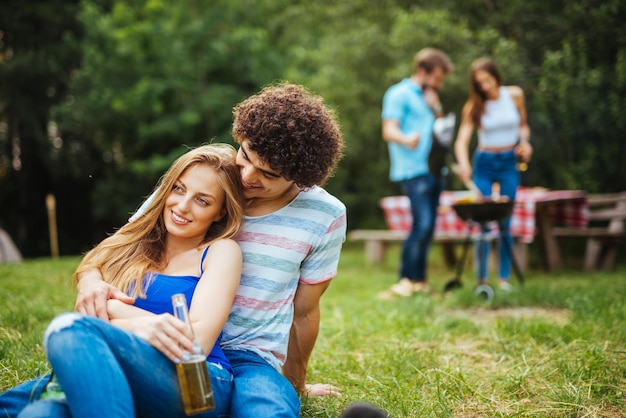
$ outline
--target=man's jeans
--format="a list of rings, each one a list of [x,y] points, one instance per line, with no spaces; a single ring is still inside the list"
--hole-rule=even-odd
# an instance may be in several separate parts
[[[520,179],[516,163],[516,157],[513,151],[497,153],[476,150],[473,157],[473,179],[483,196],[490,196],[492,192],[492,186],[494,182],[500,183],[500,196],[507,196],[511,201],[515,200],[517,189],[520,183]],[[507,241],[509,250],[513,248],[513,241],[510,232],[511,216],[501,222],[504,230],[500,231],[501,237],[498,243],[499,269],[499,278],[508,280],[510,276],[511,258],[503,241]],[[488,242],[478,242],[475,251],[477,271],[477,278],[482,281],[487,279],[488,271],[488,262],[490,247]]]
[[[224,353],[229,360],[233,369],[235,385],[231,401],[231,418],[295,418],[300,416],[300,400],[291,383],[277,370],[256,354],[244,351],[224,348]]]
[[[55,318],[48,327],[44,341],[44,346],[49,360],[66,396],[67,402],[56,400],[40,400],[29,404],[30,394],[34,393],[34,399],[38,399],[43,385],[38,379],[18,386],[0,396],[0,416],[27,418],[48,416],[52,417],[75,418],[99,416],[114,417],[185,417],[174,363],[140,337],[99,319],[68,312]],[[203,418],[228,416],[230,406],[229,402],[233,385],[232,374],[218,365],[207,362],[217,409],[197,416]]]
[[[410,201],[413,224],[409,235],[403,245],[400,272],[400,278],[407,278],[413,281],[421,281],[426,280],[426,268],[428,252],[434,231],[439,197],[444,187],[444,179],[427,174],[400,182],[401,188]]]

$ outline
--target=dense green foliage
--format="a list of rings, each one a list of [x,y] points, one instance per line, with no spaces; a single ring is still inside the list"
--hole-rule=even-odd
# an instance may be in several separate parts
[[[615,271],[589,274],[578,273],[580,260],[569,257],[567,263],[571,271],[547,274],[536,270],[527,271],[525,287],[509,293],[497,292],[492,304],[486,305],[471,294],[472,275],[469,268],[464,276],[465,287],[444,299],[439,292],[453,273],[444,268],[438,248],[431,255],[430,271],[437,293],[431,297],[416,296],[408,299],[385,301],[376,300],[376,294],[395,282],[398,247],[393,248],[386,264],[365,268],[362,245],[347,244],[342,253],[338,275],[322,298],[321,329],[309,366],[309,381],[330,383],[340,388],[343,398],[304,399],[302,417],[339,417],[342,410],[353,401],[368,401],[386,409],[394,417],[617,417],[626,415],[626,341],[625,266],[622,262]],[[72,309],[74,296],[68,283],[79,259],[72,257],[55,261],[40,259],[17,264],[0,265],[0,299],[8,302],[0,312],[0,391],[49,370],[41,345],[43,331],[51,319],[61,312]]]
[[[446,110],[459,113],[467,95],[468,67],[472,60],[485,54],[497,59],[507,84],[519,84],[525,90],[535,156],[523,178],[524,185],[557,188],[579,188],[594,192],[626,191],[626,178],[621,159],[626,153],[626,120],[622,116],[626,106],[626,8],[623,0],[544,1],[443,0],[438,2],[391,0],[354,0],[349,2],[273,0],[264,2],[230,1],[97,0],[32,2],[5,0],[0,5],[0,225],[9,232],[26,257],[47,254],[47,221],[43,199],[46,193],[56,194],[61,253],[72,254],[87,249],[126,220],[171,161],[188,147],[209,141],[230,142],[231,107],[266,84],[285,79],[305,85],[337,110],[347,142],[346,157],[327,187],[348,205],[350,228],[384,225],[377,199],[399,191],[388,179],[387,147],[380,137],[381,99],[388,86],[411,74],[414,52],[425,46],[436,46],[448,52],[457,70],[448,78],[442,96]],[[455,179],[450,177],[449,188],[461,187]]]
[[[80,186],[65,168],[56,166],[52,161],[53,145],[48,139],[48,125],[51,108],[62,101],[67,93],[70,81],[70,72],[77,67],[80,58],[78,40],[81,35],[81,26],[77,20],[79,0],[60,0],[28,2],[12,1],[0,2],[0,227],[5,227],[17,241],[26,253],[45,253],[48,247],[43,235],[47,230],[45,196],[59,184],[70,184],[80,191]],[[79,162],[71,161],[72,165]]]

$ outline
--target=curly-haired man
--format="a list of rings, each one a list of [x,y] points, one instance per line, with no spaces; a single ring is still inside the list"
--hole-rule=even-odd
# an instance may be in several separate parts
[[[334,387],[326,384],[306,385],[307,364],[318,334],[320,317],[319,300],[336,274],[341,247],[346,234],[346,207],[321,187],[333,172],[342,155],[343,143],[339,125],[333,112],[324,105],[323,100],[300,86],[282,84],[267,87],[234,107],[233,137],[240,146],[236,157],[246,202],[244,222],[237,238],[243,253],[242,275],[239,288],[222,336],[222,347],[232,366],[235,381],[231,407],[231,417],[298,417],[300,413],[299,394],[318,395],[339,395]],[[132,304],[132,299],[102,281],[99,271],[93,270],[83,274],[78,284],[76,311],[108,320],[105,301],[113,297]],[[17,391],[0,397],[0,406],[11,417],[24,406],[31,394],[41,390],[41,384],[32,381],[17,387]]]
[[[319,300],[335,275],[346,228],[345,205],[317,185],[324,184],[341,158],[343,147],[341,132],[332,112],[324,106],[322,99],[312,95],[299,85],[271,86],[234,107],[233,137],[240,145],[237,156],[246,203],[244,223],[238,238],[243,254],[243,269],[240,286],[223,333],[222,346],[234,370],[235,388],[231,404],[231,416],[277,417],[299,416],[299,400],[293,389],[279,372],[280,368],[298,392],[306,392],[311,395],[334,394],[334,388],[327,385],[305,385],[307,364],[319,330]]]

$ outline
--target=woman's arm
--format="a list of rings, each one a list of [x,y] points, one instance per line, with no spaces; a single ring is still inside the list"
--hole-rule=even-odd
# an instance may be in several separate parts
[[[469,157],[469,151],[470,141],[475,127],[470,115],[470,106],[468,102],[463,106],[461,124],[459,128],[454,146],[454,151],[458,166],[455,172],[459,178],[464,184],[468,183],[472,176],[472,169]]]
[[[208,355],[223,328],[231,309],[237,289],[239,285],[242,265],[242,256],[240,247],[234,240],[224,239],[211,244],[204,262],[204,272],[195,290],[189,313],[196,340]]]
[[[107,311],[111,324],[115,325],[132,333],[145,340],[173,361],[177,361],[183,358],[184,354],[193,350],[192,336],[188,331],[186,326],[172,315],[168,313],[157,315],[133,305],[125,303],[116,299],[109,299],[107,302]]]
[[[234,240],[221,240],[212,244],[207,253],[204,264],[204,272],[197,286],[191,303],[190,316],[195,337],[207,355],[212,348],[224,325],[229,314],[240,279],[242,260],[241,250]],[[113,324],[127,330],[144,339],[164,354],[174,361],[181,360],[186,351],[192,351],[193,347],[192,338],[183,322],[169,314],[156,315],[117,299],[107,299],[106,304],[107,316]],[[109,285],[102,281],[100,276],[99,280],[94,282]],[[98,292],[88,292],[92,295]]]
[[[527,114],[523,90],[517,86],[509,86],[507,88],[515,104],[520,116],[519,134],[520,143],[516,148],[516,152],[524,162],[528,162],[531,158],[533,149],[530,143],[530,136],[531,132],[527,120]]]
[[[104,282],[100,270],[96,269],[92,269],[80,274],[78,278],[77,289],[77,295],[74,309],[77,312],[91,316],[95,316],[108,322],[109,318],[107,312],[107,301],[113,299],[117,299],[128,304],[132,304],[134,299],[112,286],[108,283]]]
[[[190,335],[182,322],[168,314],[156,315],[135,306],[113,299],[107,300],[107,310],[111,323],[129,331],[143,338],[160,351],[175,361],[184,355],[184,350],[189,351],[193,349],[192,340],[194,336],[206,354],[211,351],[228,317],[240,279],[242,262],[241,250],[234,240],[220,240],[211,244],[204,261],[204,272],[196,287],[189,312],[194,335]]]
[[[134,319],[141,317],[149,316],[154,314],[141,308],[135,306],[131,304],[128,304],[116,299],[109,299],[107,302],[107,310],[108,316],[112,324],[119,326],[120,321]]]

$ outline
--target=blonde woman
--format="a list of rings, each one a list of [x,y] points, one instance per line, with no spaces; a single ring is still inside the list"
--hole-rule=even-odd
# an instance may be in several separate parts
[[[307,382],[307,366],[318,335],[320,323],[320,299],[337,273],[337,268],[347,226],[345,205],[321,187],[332,174],[342,155],[344,146],[340,127],[334,111],[326,106],[322,98],[311,93],[304,87],[288,83],[268,86],[258,93],[244,100],[233,108],[233,138],[240,145],[236,159],[239,169],[239,183],[242,187],[245,201],[245,214],[241,230],[236,239],[243,252],[243,264],[240,284],[222,335],[221,346],[233,369],[235,382],[231,403],[230,417],[300,417],[300,396],[341,396],[337,387],[326,383],[311,384]],[[124,301],[127,296],[103,280],[98,268],[83,273],[77,286],[76,311],[108,320],[107,301],[113,298]],[[31,381],[0,397],[0,412],[10,417],[25,403],[35,384]],[[137,211],[143,213],[145,204]]]
[[[94,317],[71,313],[63,314],[52,321],[45,334],[44,346],[51,365],[65,395],[64,399],[37,401],[23,410],[19,417],[47,416],[88,417],[185,417],[174,364],[193,349],[191,338],[183,323],[172,315],[171,295],[184,292],[190,302],[190,315],[195,336],[205,353],[217,408],[201,417],[228,415],[233,380],[231,367],[219,345],[221,332],[230,310],[240,279],[242,259],[240,248],[233,238],[238,232],[243,216],[243,200],[234,148],[221,143],[193,149],[179,158],[161,179],[145,212],[134,222],[127,224],[103,241],[85,256],[74,276],[95,268],[101,272],[104,280],[131,297],[132,305],[110,298],[107,307],[110,323]]]

